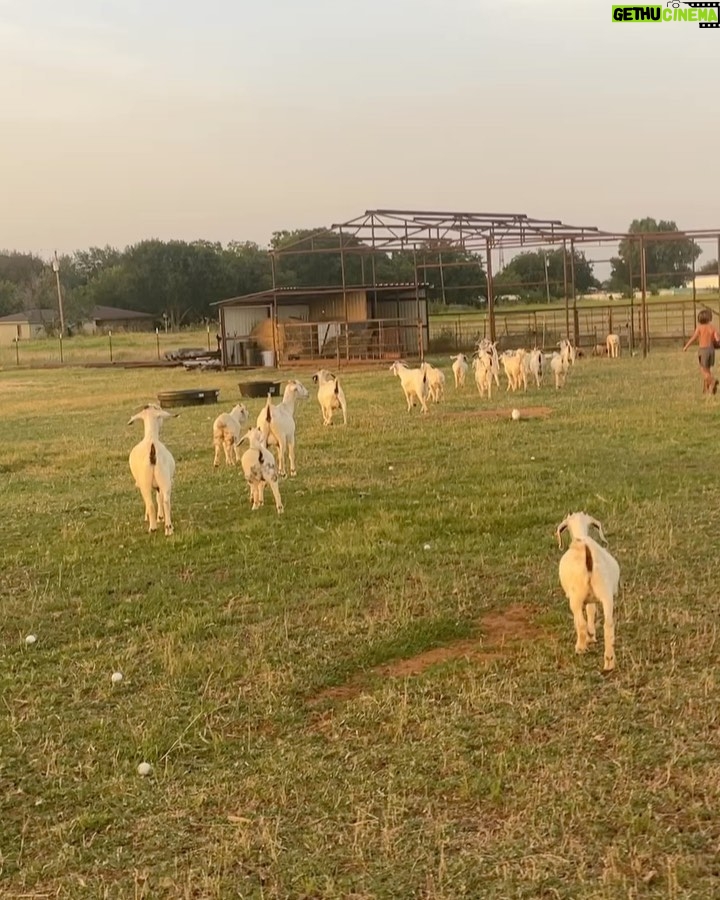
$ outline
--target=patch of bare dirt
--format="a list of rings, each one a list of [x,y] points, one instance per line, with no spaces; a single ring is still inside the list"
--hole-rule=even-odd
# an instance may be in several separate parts
[[[523,605],[515,605],[505,609],[486,613],[478,622],[480,634],[477,638],[456,640],[444,646],[425,651],[410,658],[400,659],[379,665],[356,675],[343,684],[325,689],[309,699],[308,704],[314,705],[327,701],[344,701],[352,699],[366,691],[371,678],[402,678],[418,676],[432,666],[454,660],[463,660],[486,664],[509,657],[517,645],[537,638],[541,633],[540,627],[534,622],[531,610]]]
[[[502,419],[506,419],[510,420],[510,410],[506,409],[478,409],[480,410],[449,412],[444,414],[453,417],[482,418],[494,420]],[[518,408],[521,416],[520,421],[541,418],[548,418],[553,412],[552,408],[541,406]]]

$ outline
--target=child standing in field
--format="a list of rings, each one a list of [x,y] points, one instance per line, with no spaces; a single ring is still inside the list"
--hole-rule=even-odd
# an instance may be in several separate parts
[[[683,348],[685,352],[697,338],[699,344],[698,359],[703,377],[703,393],[717,393],[719,381],[714,378],[711,369],[715,362],[715,348],[720,345],[720,335],[712,323],[712,312],[708,309],[702,309],[698,315],[698,324],[693,334]]]

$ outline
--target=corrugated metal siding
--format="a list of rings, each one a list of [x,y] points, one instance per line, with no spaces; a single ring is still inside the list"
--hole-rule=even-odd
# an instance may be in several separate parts
[[[256,325],[269,317],[271,306],[251,307],[237,307],[229,306],[224,309],[225,329],[225,334],[229,337],[244,337],[249,336]]]
[[[286,320],[290,318],[300,319],[308,322],[310,306],[306,304],[288,305],[284,304],[278,304],[278,321]]]
[[[345,321],[345,310],[343,296],[341,292],[337,294],[329,294],[310,301],[310,317],[312,321]],[[361,322],[367,320],[367,305],[366,292],[362,290],[347,290],[347,322]]]

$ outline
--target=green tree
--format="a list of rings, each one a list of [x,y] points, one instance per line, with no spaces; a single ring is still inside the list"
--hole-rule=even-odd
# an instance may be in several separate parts
[[[718,274],[718,264],[717,260],[710,260],[702,265],[699,270],[699,274]]]
[[[542,301],[547,299],[548,289],[551,299],[564,298],[565,286],[563,251],[562,247],[549,250],[525,251],[514,256],[501,272],[496,277],[494,283],[495,294],[519,294],[524,298]],[[584,253],[575,249],[573,255],[575,285],[576,293],[581,293],[599,284],[593,273],[593,263],[586,258]],[[571,276],[570,252],[568,249],[567,260],[567,285],[570,292]]]
[[[702,249],[690,238],[680,236],[677,240],[671,239],[652,240],[652,235],[659,233],[680,232],[675,221],[663,220],[658,221],[649,217],[632,221],[628,230],[629,234],[650,236],[645,242],[646,280],[648,288],[652,290],[682,286],[690,276],[692,263],[700,254]],[[632,271],[633,288],[640,288],[641,260],[640,239],[623,238],[618,247],[618,256],[611,258],[611,271],[610,284],[612,288],[630,291],[630,267]]]

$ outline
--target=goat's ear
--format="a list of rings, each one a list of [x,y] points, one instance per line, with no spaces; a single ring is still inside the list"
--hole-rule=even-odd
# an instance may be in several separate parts
[[[603,543],[607,544],[607,540],[604,534],[601,523],[597,520],[591,517],[590,520],[590,524],[594,526],[597,530],[599,536]]]
[[[129,425],[133,423],[142,417],[142,413],[146,407],[142,410],[142,411],[137,413],[130,417],[130,418],[127,423],[127,425]]]
[[[558,543],[559,548],[562,549],[562,538],[563,534],[568,530],[567,521],[566,519],[558,525],[555,533]]]

